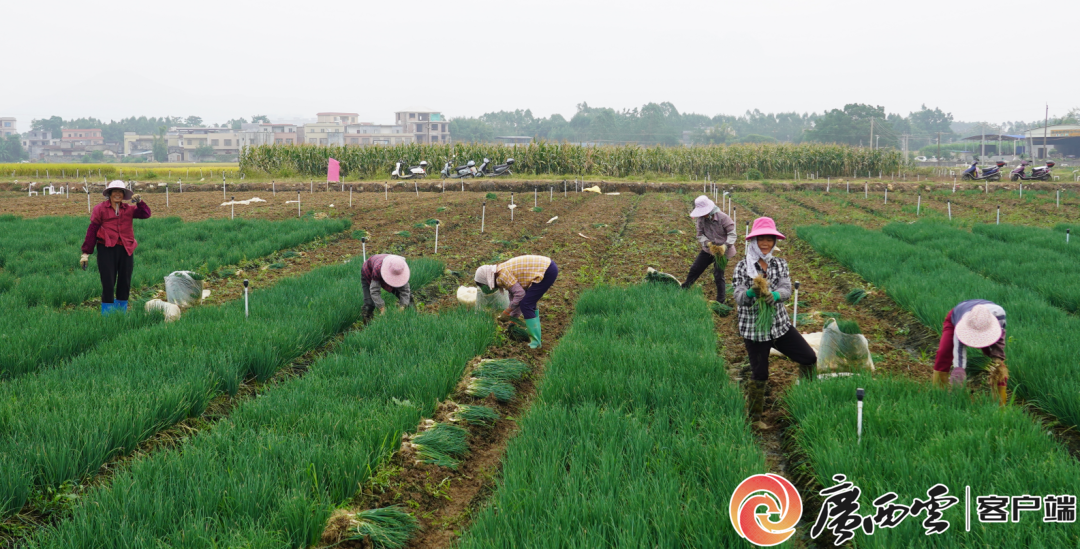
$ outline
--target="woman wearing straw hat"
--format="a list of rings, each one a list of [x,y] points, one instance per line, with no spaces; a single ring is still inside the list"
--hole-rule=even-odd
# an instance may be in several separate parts
[[[1001,306],[987,300],[975,299],[962,302],[947,313],[943,323],[942,334],[933,369],[932,380],[938,387],[947,387],[951,379],[952,384],[961,384],[966,380],[967,347],[981,349],[984,355],[992,359],[988,382],[999,398],[1001,405],[1006,405],[1008,371],[1005,362],[1005,342],[1006,312]]]
[[[682,288],[690,288],[711,264],[714,268],[713,278],[717,289],[716,301],[723,302],[726,298],[726,283],[724,277],[724,270],[727,260],[735,256],[735,226],[733,220],[723,212],[704,194],[694,200],[694,209],[689,213],[695,222],[697,237],[701,250],[691,266]],[[716,261],[719,256],[723,258],[720,262]]]
[[[133,231],[133,219],[146,219],[151,217],[151,210],[138,194],[133,195],[122,180],[110,182],[102,194],[108,199],[93,207],[89,226],[81,250],[80,266],[85,270],[91,254],[96,249],[98,253],[97,264],[102,285],[101,310],[103,315],[116,311],[127,312],[133,269],[133,254],[137,246]],[[134,205],[125,204],[123,200],[131,200]]]
[[[397,297],[399,310],[411,306],[410,269],[404,257],[390,254],[377,254],[368,258],[362,266],[361,275],[364,304],[362,312],[364,320],[370,319],[377,307],[381,314],[385,313],[385,303],[381,295],[381,290],[385,290]]]
[[[788,266],[785,260],[773,256],[776,240],[786,238],[776,228],[772,218],[763,217],[755,220],[751,232],[746,235],[746,258],[735,266],[733,277],[734,296],[738,309],[738,328],[743,338],[752,371],[752,378],[748,393],[751,419],[759,429],[769,429],[768,425],[761,422],[769,364],[769,353],[772,347],[800,365],[800,374],[804,377],[812,377],[817,359],[816,354],[792,324],[783,303],[791,297],[792,287]]]
[[[483,265],[477,268],[474,279],[485,294],[491,294],[500,288],[508,291],[511,297],[509,305],[500,315],[500,319],[507,319],[513,316],[523,316],[530,339],[529,347],[535,349],[541,346],[541,327],[536,307],[539,300],[554,283],[558,275],[558,267],[551,258],[535,255],[518,256],[498,265]]]

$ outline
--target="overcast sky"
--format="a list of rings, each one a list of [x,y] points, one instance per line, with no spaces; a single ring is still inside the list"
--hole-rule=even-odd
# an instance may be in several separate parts
[[[454,117],[529,107],[538,117],[559,113],[570,119],[580,102],[620,109],[669,100],[682,112],[741,115],[746,110],[820,112],[854,102],[874,104],[904,115],[924,104],[951,112],[957,121],[1041,120],[1047,102],[1052,116],[1080,106],[1080,72],[1068,60],[1072,26],[1080,22],[1080,1],[1048,0],[1034,4],[995,0],[823,1],[802,0],[602,2],[554,0],[527,3],[488,0],[386,1],[308,0],[304,1],[196,0],[173,2],[57,0],[52,2],[3,0],[7,54],[0,67],[0,116],[17,116],[21,132],[29,129],[30,119],[52,116],[115,119],[131,116],[200,116],[210,123],[267,113],[272,119],[310,117],[320,111],[358,112],[362,121],[391,124],[394,111],[421,105]],[[1037,54],[1039,40],[1049,48]]]

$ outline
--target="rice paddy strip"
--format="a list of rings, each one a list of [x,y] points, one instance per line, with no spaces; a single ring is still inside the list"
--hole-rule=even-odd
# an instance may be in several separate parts
[[[882,228],[884,233],[907,242],[943,253],[949,258],[990,279],[1005,285],[1014,285],[1032,290],[1051,304],[1071,312],[1080,312],[1080,282],[1077,278],[1077,262],[1065,253],[1050,249],[1041,249],[1032,254],[1023,252],[1029,247],[1009,244],[980,235],[956,229],[948,225],[932,223],[892,223]],[[1058,248],[1065,247],[1063,241]]]
[[[494,339],[495,328],[491,317],[460,308],[436,315],[394,311],[377,318],[363,330],[349,334],[333,353],[314,363],[305,377],[273,388],[256,399],[244,402],[225,420],[191,440],[180,450],[163,452],[133,463],[130,468],[117,474],[109,485],[88,492],[69,519],[38,534],[30,544],[31,548],[104,549],[142,547],[307,547],[317,542],[334,507],[350,499],[379,463],[399,447],[402,433],[412,429],[454,390],[470,359],[483,351]]]
[[[583,293],[577,303],[574,322],[551,355],[537,400],[521,421],[521,431],[510,443],[503,462],[503,476],[489,505],[481,511],[459,545],[464,548],[493,547],[730,547],[742,544],[726,516],[732,489],[748,476],[765,470],[764,455],[754,442],[745,420],[743,396],[730,380],[717,353],[713,319],[700,294],[665,285],[651,284],[624,288],[597,288]]]
[[[258,257],[349,229],[350,220],[314,220],[294,219],[279,221],[233,219],[218,219],[187,223],[174,216],[135,221],[135,235],[139,245],[134,257],[135,267],[132,278],[132,289],[162,282],[163,277],[176,270],[212,272],[224,265],[234,265],[245,259]],[[5,274],[0,277],[0,291],[13,297],[9,305],[22,301],[24,306],[78,304],[100,295],[101,285],[96,266],[97,254],[92,254],[86,272],[78,268],[79,251],[87,231],[88,219],[79,217],[48,217],[24,219],[8,215],[0,217],[0,266]]]
[[[855,528],[854,547],[1002,548],[1077,547],[1080,542],[1080,524],[1043,523],[1043,511],[1022,513],[1019,523],[998,524],[980,523],[976,514],[977,496],[1075,495],[1080,466],[1053,438],[1018,407],[1001,408],[989,395],[970,396],[966,391],[933,390],[930,385],[895,377],[862,375],[790,386],[783,401],[795,421],[794,438],[809,461],[810,471],[824,488],[836,485],[832,475],[841,474],[861,489],[860,515],[875,515],[873,500],[891,491],[897,494],[896,504],[910,506],[915,498],[927,500],[927,490],[940,482],[949,488],[949,495],[959,497],[959,503],[944,511],[943,519],[951,524],[944,534],[926,536],[922,524],[927,515],[909,516],[896,528],[877,527],[870,536]],[[865,388],[862,442],[857,437],[855,388]],[[971,532],[965,532],[964,487],[971,486]],[[813,523],[802,522],[801,528],[809,533]]]
[[[203,411],[212,398],[221,393],[235,394],[244,378],[267,379],[286,363],[312,349],[360,319],[362,305],[359,286],[361,262],[322,268],[251,294],[251,317],[245,320],[243,302],[193,308],[178,321],[131,332],[55,368],[28,374],[0,385],[0,516],[20,510],[33,490],[59,489],[66,483],[86,479],[115,456],[124,454],[157,432]],[[411,262],[415,289],[431,281],[420,277],[442,272],[441,262],[422,259]]]
[[[945,314],[961,301],[978,298],[990,300],[1003,306],[1008,313],[1007,349],[1011,390],[1070,426],[1080,425],[1080,401],[1075,396],[1080,393],[1080,340],[1066,335],[1080,333],[1080,320],[1051,305],[1031,290],[994,282],[949,259],[936,251],[906,243],[881,233],[846,225],[798,227],[798,235],[809,242],[817,251],[835,259],[869,281],[883,288],[898,304],[915,314],[924,325],[939,333]]]

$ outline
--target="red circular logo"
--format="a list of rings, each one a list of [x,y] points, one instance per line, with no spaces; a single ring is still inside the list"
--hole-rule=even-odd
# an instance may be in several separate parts
[[[796,489],[787,479],[775,474],[759,474],[748,477],[735,490],[730,501],[730,517],[733,526],[741,536],[757,546],[773,546],[788,540],[795,532],[795,526],[801,517],[802,507],[801,497]],[[772,515],[779,515],[779,519],[775,521],[771,520]],[[765,506],[765,512],[758,512],[759,506]]]

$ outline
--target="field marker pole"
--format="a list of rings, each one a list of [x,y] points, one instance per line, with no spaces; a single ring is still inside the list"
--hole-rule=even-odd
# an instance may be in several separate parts
[[[1056,207],[1059,208],[1060,208],[1060,189],[1058,189],[1056,195]]]
[[[434,254],[438,254],[438,243],[439,227],[440,223],[437,219],[436,221],[435,228],[435,243]]]
[[[310,180],[309,178],[309,194],[312,194],[313,192],[313,180]]]
[[[864,182],[864,199],[868,199],[868,182]]]
[[[179,191],[182,195],[182,179],[178,179],[179,189]]]
[[[1023,189],[1023,183],[1021,182],[1019,186],[1019,198],[1022,199]]]
[[[1069,243],[1070,237],[1070,233],[1071,229],[1067,229],[1066,232],[1066,243]]]
[[[169,188],[167,184],[166,185],[166,205],[168,209],[169,207]]]
[[[827,188],[826,190],[827,194],[830,190],[831,186],[831,179],[827,179]]]
[[[553,186],[551,187],[549,187],[549,203],[552,202],[553,202]]]
[[[230,218],[231,220],[234,219],[235,215],[235,204],[232,204],[231,207],[231,213]]]
[[[249,280],[245,278],[243,282],[244,288],[245,315],[245,318],[248,318],[249,314],[249,305],[248,294]]]
[[[956,190],[956,180],[954,176],[954,183],[952,189],[952,193],[955,194]]]
[[[384,182],[384,200],[388,201],[388,183]]]
[[[952,220],[951,207],[951,201],[952,200],[948,201],[948,216],[950,221]]]
[[[84,187],[86,191],[87,195],[87,199],[88,213],[92,213],[89,191],[88,185],[87,187]]]
[[[418,190],[418,186],[416,181],[414,179],[414,190],[417,197],[419,197]]]
[[[861,437],[862,429],[864,389],[859,387],[856,394],[857,400],[857,433],[858,441],[861,445]]]
[[[920,192],[918,196],[917,207],[917,217],[921,216],[920,215],[921,209],[921,194]]]
[[[301,216],[301,206],[300,195],[301,195],[300,191],[297,191],[297,198],[298,218],[302,217]]]
[[[276,196],[276,182],[274,181],[272,181],[272,188],[273,196],[277,197]]]
[[[563,181],[564,185],[564,198],[566,198],[567,192],[567,181],[565,180]]]
[[[223,178],[222,188],[223,192],[223,200],[227,200],[226,191],[226,184]]]
[[[465,191],[464,190],[464,178],[462,178],[460,179],[461,183],[461,192]]]
[[[988,181],[987,179],[984,183],[984,194],[988,194]]]
[[[367,237],[362,237],[361,240],[362,243],[362,247],[363,261],[366,262],[366,243]]]
[[[1000,206],[1001,205],[997,206],[997,217],[996,224],[999,225],[1000,225]]]
[[[884,204],[888,205],[887,204],[888,192],[888,188],[886,188],[884,194]]]
[[[484,233],[485,222],[486,216],[486,200],[485,200],[482,205],[482,218],[481,233]]]

